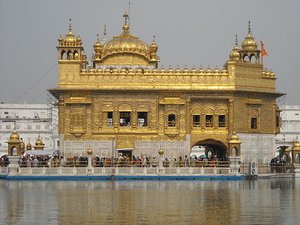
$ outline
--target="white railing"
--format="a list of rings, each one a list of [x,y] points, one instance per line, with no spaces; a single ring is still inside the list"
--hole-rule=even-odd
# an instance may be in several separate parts
[[[210,168],[202,167],[169,167],[165,168],[153,167],[90,167],[56,167],[52,168],[46,167],[41,167],[37,168],[31,167],[20,167],[18,173],[20,175],[29,175],[27,176],[36,175],[54,175],[58,176],[73,175],[87,175],[85,174],[94,175],[106,176],[117,175],[155,175],[159,174],[164,175],[229,175],[233,172],[231,168],[217,167]]]

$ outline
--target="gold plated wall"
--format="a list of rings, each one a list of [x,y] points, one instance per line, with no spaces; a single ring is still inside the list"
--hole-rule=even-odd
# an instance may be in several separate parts
[[[143,42],[130,35],[128,26],[125,21],[122,34],[112,39],[114,44],[126,36],[128,43],[128,50],[123,42],[117,49],[109,42],[101,44],[98,40],[94,47],[96,58],[92,59],[92,64],[88,67],[83,47],[77,39],[72,41],[72,48],[61,39],[58,46],[59,54],[59,80],[58,87],[49,91],[59,100],[59,133],[67,140],[115,140],[116,148],[135,148],[136,143],[140,141],[188,141],[188,149],[204,140],[214,140],[228,147],[229,138],[232,132],[250,134],[270,134],[274,135],[279,132],[279,126],[276,122],[276,117],[279,113],[275,99],[282,95],[276,92],[275,75],[272,71],[265,71],[259,60],[260,53],[250,30],[240,50],[237,46],[231,51],[229,59],[221,70],[214,68],[157,68],[159,58],[156,54],[157,48],[155,41],[149,47]],[[140,122],[138,116],[142,114],[146,117],[147,125],[139,126]],[[64,53],[68,54],[69,51],[73,53],[73,57],[63,57]],[[144,46],[140,51],[135,46]],[[126,126],[120,124],[124,119]],[[71,38],[67,34],[65,39]],[[104,53],[105,58],[101,58]]]

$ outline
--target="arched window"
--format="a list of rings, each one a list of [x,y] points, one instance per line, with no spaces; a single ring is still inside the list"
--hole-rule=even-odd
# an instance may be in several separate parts
[[[235,157],[237,155],[237,151],[236,147],[233,147],[231,151],[231,156]]]
[[[72,60],[73,58],[73,53],[69,50],[67,54],[67,58],[68,60]]]
[[[170,127],[174,127],[176,124],[176,118],[175,114],[169,114],[168,117],[168,126]]]
[[[249,62],[249,58],[248,55],[245,54],[243,57],[243,61],[245,62]]]
[[[257,61],[257,59],[255,55],[253,54],[250,55],[250,60],[248,60],[252,63],[256,63]]]
[[[122,127],[130,127],[131,125],[131,112],[125,111],[120,111],[119,114],[119,123],[120,121],[119,125]]]
[[[61,53],[61,58],[59,59],[63,60],[66,60],[66,52],[63,50]]]
[[[77,51],[74,51],[73,56],[74,60],[78,60],[79,59],[79,55]]]

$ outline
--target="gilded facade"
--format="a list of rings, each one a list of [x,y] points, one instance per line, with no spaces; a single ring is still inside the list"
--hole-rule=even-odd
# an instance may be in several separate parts
[[[261,53],[249,26],[247,36],[239,47],[237,40],[222,69],[216,68],[166,68],[157,66],[160,60],[157,54],[158,48],[154,37],[152,43],[147,44],[131,33],[126,14],[122,33],[110,39],[97,39],[93,47],[94,52],[89,64],[80,37],[73,34],[70,20],[68,33],[64,37],[60,36],[58,43],[59,82],[57,87],[49,91],[58,99],[59,115],[59,131],[61,143],[60,147],[64,155],[68,156],[85,154],[87,148],[91,147],[95,155],[104,156],[116,155],[120,152],[138,156],[149,155],[156,156],[159,149],[163,149],[165,157],[175,157],[189,155],[193,146],[200,145],[206,147],[206,152],[224,158],[237,155],[244,161],[267,161],[273,157],[275,149],[275,135],[279,132],[280,122],[279,111],[276,104],[276,98],[282,95],[276,92],[275,75],[273,71],[265,71],[260,59]]]

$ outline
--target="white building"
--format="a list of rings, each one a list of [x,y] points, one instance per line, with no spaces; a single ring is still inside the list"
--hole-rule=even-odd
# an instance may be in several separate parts
[[[276,145],[277,147],[282,146],[288,146],[292,149],[293,144],[297,139],[300,140],[300,105],[282,105],[281,107],[280,105],[281,113],[281,117],[282,123],[281,127],[280,132],[276,137]]]
[[[39,137],[45,145],[45,149],[59,149],[58,127],[57,129],[58,123],[57,108],[52,105],[44,104],[8,104],[0,103],[0,154],[7,153],[8,146],[6,142],[8,141],[10,136],[14,129],[17,131],[25,144],[25,148],[29,142],[33,147],[35,144],[35,140]]]

